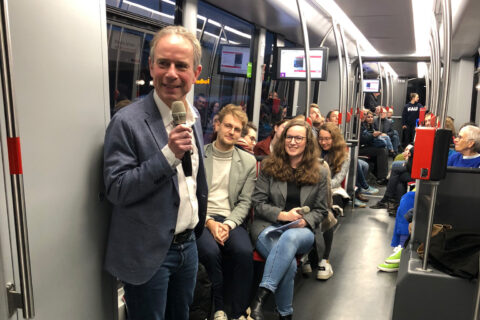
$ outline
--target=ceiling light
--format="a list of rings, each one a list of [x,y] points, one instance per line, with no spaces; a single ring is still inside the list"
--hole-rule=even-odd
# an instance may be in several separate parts
[[[426,73],[427,75],[428,69],[427,64],[424,62],[417,62],[417,77],[420,78],[425,78]]]
[[[416,50],[416,54],[424,56],[430,55],[429,41],[430,31],[432,26],[432,22],[434,5],[433,0],[411,0],[412,6],[414,29]]]
[[[166,17],[171,19],[175,19],[173,15],[169,15],[161,12],[144,6],[127,0],[124,0],[123,3],[127,5],[139,8],[146,11]],[[169,3],[166,1],[165,1],[165,2]]]
[[[314,0],[315,3],[320,6],[323,11],[327,13],[343,27],[344,31],[350,35],[352,39],[355,39],[361,46],[362,51],[362,55],[367,56],[379,56],[379,53],[356,26],[351,20],[337,4],[332,0]],[[398,75],[388,63],[381,63],[385,70],[394,76],[394,78],[398,78]]]

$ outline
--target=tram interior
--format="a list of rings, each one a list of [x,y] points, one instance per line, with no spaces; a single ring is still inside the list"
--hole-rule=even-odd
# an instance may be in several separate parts
[[[417,253],[418,246],[429,239],[431,223],[449,224],[461,231],[478,233],[480,222],[478,218],[480,169],[446,169],[446,177],[437,184],[418,178],[407,187],[416,189],[412,233],[394,272],[382,272],[377,269],[392,253],[391,241],[396,227],[396,218],[387,207],[374,209],[373,205],[383,199],[388,179],[378,179],[375,175],[380,170],[372,157],[360,155],[360,128],[366,96],[378,92],[377,103],[391,113],[392,128],[402,134],[402,112],[412,93],[418,93],[419,103],[440,119],[452,117],[457,134],[464,123],[480,124],[480,0],[474,0],[237,0],[93,0],[99,2],[101,18],[91,25],[103,24],[100,34],[105,31],[104,45],[97,50],[104,55],[105,84],[96,94],[105,97],[105,110],[94,139],[103,134],[110,118],[122,108],[147,95],[154,88],[149,68],[150,43],[156,31],[168,25],[183,24],[196,33],[202,48],[202,71],[187,98],[200,112],[205,143],[211,142],[216,113],[227,104],[240,105],[257,129],[257,143],[270,136],[276,121],[304,114],[308,117],[310,103],[317,104],[323,117],[335,110],[341,113],[340,128],[349,148],[351,162],[345,184],[350,199],[334,228],[334,237],[330,261],[335,273],[327,280],[318,280],[314,273],[302,274],[302,265],[308,258],[306,254],[299,262],[295,282],[293,303],[295,320],[392,319],[480,319],[480,280],[455,277],[422,262]],[[280,73],[279,48],[306,50],[306,42],[310,49],[326,48],[322,70],[325,79],[306,81],[304,76],[300,79],[285,79]],[[102,287],[96,314],[80,311],[81,319],[98,319],[129,320],[122,283],[102,272],[101,276],[95,273],[97,287],[112,282],[113,289]],[[94,213],[110,211],[100,176],[89,159],[83,170],[99,175],[87,206],[74,200],[71,207],[92,211],[85,221],[68,227],[86,235],[95,221]],[[64,261],[65,269],[91,258],[99,268],[103,263],[108,215],[103,215],[99,231],[91,241],[101,243],[95,252],[75,259],[75,242],[65,250],[74,257]],[[356,205],[357,162],[359,158],[370,164],[366,181],[379,192],[365,195],[364,206]],[[57,313],[51,310],[57,302],[42,294],[38,301],[38,319],[65,319],[74,298],[63,304]],[[41,276],[41,271],[34,271],[34,287],[48,288],[52,284],[60,296],[70,288],[62,290],[62,281]],[[0,233],[0,248],[4,254],[15,249],[12,231]],[[37,136],[36,118],[24,111],[19,113],[29,121],[19,120],[25,129],[30,124],[28,137]],[[41,267],[48,250],[35,251],[39,243],[32,240],[33,264]],[[264,317],[269,320],[278,319],[274,299],[268,299]],[[41,183],[31,183],[35,179],[25,176],[30,196],[43,187],[44,176],[40,174]],[[378,80],[378,89],[366,94],[362,87],[364,80]],[[5,263],[12,279],[19,279],[17,261]],[[100,163],[102,145],[95,139],[91,157]],[[311,68],[301,56],[293,61],[292,69]],[[39,239],[56,225],[34,230],[32,238]],[[403,147],[388,156],[389,173],[395,157],[402,153]],[[5,216],[0,221],[13,231],[14,218]],[[9,10],[18,12],[31,5],[12,3]],[[11,30],[25,34],[25,27],[16,22]],[[25,144],[26,156],[34,154],[31,140]],[[47,211],[52,211],[40,195],[36,200]],[[27,170],[37,165],[36,159],[25,161]],[[29,220],[40,225],[43,216],[37,214]],[[21,319],[21,314],[4,311],[12,319]],[[256,272],[262,272],[263,262],[255,261]],[[56,238],[53,230],[47,239],[61,239],[66,231]],[[18,38],[12,36],[15,50],[19,50]],[[44,173],[49,160],[39,161]],[[10,196],[5,197],[5,207],[12,206]],[[25,61],[25,54],[16,57],[19,64]],[[57,269],[42,267],[53,275]],[[215,319],[210,309],[206,319]],[[74,283],[76,278],[70,274],[66,277]],[[445,20],[451,14],[451,24]],[[2,119],[0,127],[7,126]]]

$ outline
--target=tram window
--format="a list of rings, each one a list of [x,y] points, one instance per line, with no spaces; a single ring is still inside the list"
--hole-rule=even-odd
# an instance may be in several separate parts
[[[153,38],[153,34],[131,29],[121,25],[109,23],[107,26],[108,34],[109,81],[110,93],[110,108],[112,116],[116,110],[149,93],[152,89],[151,79],[149,70],[148,61],[150,46],[150,42]]]
[[[253,42],[254,26],[251,24],[225,12],[203,1],[198,1],[197,29],[197,37],[200,41],[202,48],[202,71],[195,86],[195,96],[203,95],[202,100],[206,100],[207,104],[195,104],[200,113],[205,136],[205,142],[208,143],[213,130],[213,117],[220,107],[230,103],[245,106],[250,102],[250,91],[251,79],[244,76],[239,76],[220,74],[219,67],[220,52],[222,45],[231,45],[252,48]],[[252,54],[250,54],[250,61],[252,61]]]
[[[106,0],[106,5],[117,8],[139,15],[155,20],[164,22],[168,24],[174,24],[175,5],[175,1],[169,0]]]

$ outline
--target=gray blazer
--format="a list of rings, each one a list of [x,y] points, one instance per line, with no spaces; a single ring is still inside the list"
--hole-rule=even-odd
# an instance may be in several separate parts
[[[279,213],[284,210],[287,196],[287,182],[279,181],[261,172],[258,178],[252,198],[255,214],[251,229],[251,235],[252,241],[255,245],[259,234],[266,228],[274,223],[278,222],[277,219]],[[322,221],[328,215],[328,202],[330,185],[329,178],[330,173],[327,167],[321,165],[320,169],[321,177],[320,182],[314,185],[305,185],[300,188],[300,202],[301,206],[309,206],[311,211],[303,217],[311,229],[315,230]]]
[[[233,222],[238,226],[242,224],[247,216],[251,207],[251,196],[255,187],[256,173],[256,160],[254,156],[238,148],[234,148],[229,176],[228,193],[229,203],[232,210],[230,216],[225,220],[229,220]],[[213,163],[213,148],[212,144],[205,145],[205,168],[207,179],[208,188],[211,188],[212,174],[214,174]]]
[[[144,283],[152,277],[162,264],[173,238],[176,225],[178,210],[180,202],[176,169],[172,169],[161,151],[168,142],[168,136],[159,111],[154,101],[152,91],[148,96],[118,111],[112,119],[107,129],[104,147],[104,180],[107,197],[114,205],[111,220],[106,254],[105,267],[111,274],[126,282],[137,285]],[[199,155],[199,167],[197,177],[197,192],[199,223],[194,230],[198,238],[204,228],[208,190],[203,162],[203,140],[199,117],[193,128]]]

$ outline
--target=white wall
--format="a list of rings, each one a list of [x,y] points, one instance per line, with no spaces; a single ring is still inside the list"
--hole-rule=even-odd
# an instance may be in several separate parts
[[[457,130],[466,122],[470,121],[472,94],[474,66],[473,57],[469,59],[462,59],[458,61],[452,61],[451,66],[451,70],[450,87],[447,108],[447,115],[452,116],[455,120],[455,126]]]

